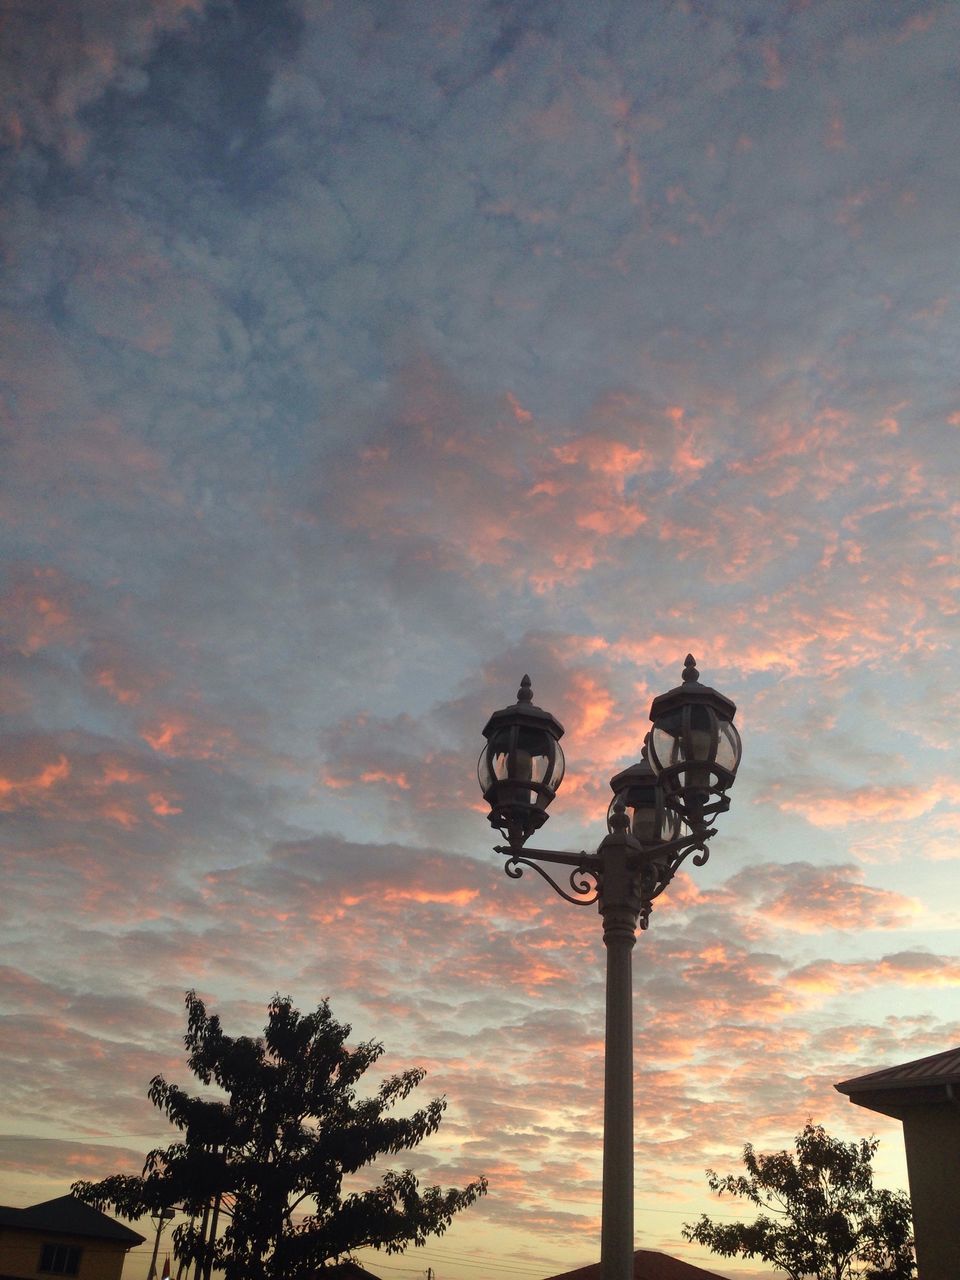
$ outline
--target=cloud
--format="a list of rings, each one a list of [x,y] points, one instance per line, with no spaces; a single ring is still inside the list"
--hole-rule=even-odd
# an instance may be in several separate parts
[[[65,1170],[74,1179],[82,1178],[93,1180],[115,1173],[139,1173],[142,1168],[142,1156],[137,1152],[125,1147],[64,1141],[51,1138],[42,1139],[0,1134],[0,1144],[5,1168],[16,1174],[39,1175],[54,1179],[60,1178]]]
[[[493,569],[494,580],[542,593],[572,581],[609,556],[616,541],[631,538],[648,520],[643,508],[625,489],[634,475],[657,465],[654,455],[607,434],[558,440],[555,424],[536,422],[528,410],[518,422],[513,400],[500,405],[472,404],[435,363],[422,359],[403,370],[396,410],[380,435],[365,445],[357,458],[325,478],[329,492],[320,496],[321,509],[331,509],[341,522],[375,541],[415,544],[437,571],[466,572],[482,587],[482,572]]]
[[[181,29],[188,17],[203,10],[199,0],[156,0],[149,7],[125,13],[119,22],[109,6],[87,3],[81,8],[54,2],[35,10],[14,9],[9,16],[7,27],[11,65],[21,69],[8,83],[3,107],[8,141],[19,147],[27,141],[57,148],[66,159],[78,165],[85,153],[89,135],[80,118],[84,108],[97,101],[107,89],[116,86],[121,92],[134,93],[143,85],[143,62],[165,32]]]
[[[799,788],[792,782],[789,796],[784,785],[772,785],[762,798],[773,802],[784,811],[798,813],[816,827],[844,826],[859,822],[885,823],[906,822],[924,815],[944,801],[952,804],[956,802],[958,791],[951,778],[938,778],[926,786],[918,784],[868,785],[845,788],[827,783],[813,783],[808,780]]]
[[[284,5],[154,3],[122,11],[91,1],[22,7],[8,17],[5,115],[0,439],[3,455],[0,687],[6,719],[2,765],[5,1090],[17,1202],[61,1193],[64,1161],[107,1172],[168,1135],[143,1094],[156,1069],[184,1082],[181,994],[197,983],[233,1029],[255,1033],[274,989],[309,1009],[326,993],[358,1037],[383,1036],[392,1068],[423,1063],[448,1102],[447,1124],[416,1167],[454,1182],[485,1167],[495,1184],[461,1239],[531,1265],[594,1247],[600,1165],[604,958],[596,909],[576,912],[535,875],[504,877],[474,779],[482,725],[530,672],[537,702],[561,718],[569,769],[541,843],[593,849],[604,833],[609,777],[639,756],[652,695],[676,685],[685,653],[738,705],[745,759],[709,863],[679,872],[635,950],[639,1170],[646,1237],[677,1253],[676,1226],[702,1202],[702,1166],[732,1160],[746,1139],[782,1147],[810,1114],[851,1135],[862,1127],[832,1090],[834,1080],[954,1044],[956,788],[957,451],[954,65],[959,16],[952,8],[612,6]]]
[[[884,956],[878,961],[841,963],[826,961],[815,962],[791,973],[789,980],[792,985],[800,989],[826,993],[861,990],[881,982],[909,986],[955,986],[960,978],[960,969],[954,957],[937,956],[923,952],[904,951]]]
[[[4,613],[10,620],[9,640],[19,652],[27,655],[56,644],[69,644],[77,638],[75,614],[77,589],[61,571],[49,566],[25,566],[14,574],[2,602]]]
[[[910,926],[921,908],[916,899],[863,883],[864,871],[856,866],[818,866],[808,862],[754,866],[731,877],[724,885],[724,894],[729,903],[747,907],[757,918],[771,922],[771,929],[785,928],[805,933],[816,933],[832,928],[857,930],[884,929]]]

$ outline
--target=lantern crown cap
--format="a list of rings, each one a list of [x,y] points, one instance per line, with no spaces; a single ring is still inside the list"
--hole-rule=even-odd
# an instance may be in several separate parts
[[[489,739],[492,733],[505,725],[515,723],[534,728],[544,728],[556,739],[563,737],[564,727],[550,712],[535,705],[532,700],[532,681],[525,673],[520,684],[516,703],[495,712],[490,717],[483,731],[484,736]]]
[[[711,705],[722,719],[733,721],[736,711],[736,704],[730,699],[716,690],[699,682],[699,674],[693,656],[688,654],[684,664],[681,684],[670,690],[654,698],[650,710],[650,719],[655,722],[662,716],[691,703]]]
[[[640,760],[614,775],[610,780],[611,790],[616,794],[631,785],[655,783],[656,775],[647,757],[645,747]]]

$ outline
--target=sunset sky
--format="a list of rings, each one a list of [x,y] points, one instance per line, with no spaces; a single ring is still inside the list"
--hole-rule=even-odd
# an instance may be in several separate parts
[[[737,706],[744,761],[708,865],[678,875],[635,950],[637,1243],[737,1277],[762,1274],[682,1242],[683,1222],[737,1207],[710,1199],[704,1169],[735,1170],[742,1143],[786,1147],[809,1116],[843,1137],[880,1136],[880,1181],[905,1184],[900,1125],[850,1106],[834,1082],[960,1044],[958,650],[960,490],[959,4],[867,0],[6,0],[3,31],[2,598],[0,1203],[22,1205],[65,1193],[73,1179],[140,1169],[146,1151],[173,1136],[145,1096],[156,1071],[185,1085],[183,992],[195,986],[233,1034],[260,1032],[274,991],[312,1009],[324,995],[358,1038],[385,1041],[384,1071],[427,1067],[422,1096],[447,1095],[445,1127],[410,1158],[426,1182],[490,1178],[490,1195],[426,1250],[366,1262],[387,1280],[533,1280],[598,1257],[604,958],[597,912],[566,905],[535,875],[506,879],[475,781],[482,726],[530,672],[536,701],[564,722],[568,771],[540,844],[593,849],[604,834],[610,776],[639,757],[651,697],[677,684],[685,655]],[[125,1280],[143,1280],[150,1255],[128,1259]]]

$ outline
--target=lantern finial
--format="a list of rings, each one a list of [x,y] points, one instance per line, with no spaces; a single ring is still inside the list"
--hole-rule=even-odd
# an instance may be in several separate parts
[[[695,659],[691,653],[686,656],[682,678],[683,682],[699,681],[699,673],[696,667]]]
[[[532,703],[532,681],[527,673],[522,678],[520,687],[518,691],[517,698],[518,703]]]

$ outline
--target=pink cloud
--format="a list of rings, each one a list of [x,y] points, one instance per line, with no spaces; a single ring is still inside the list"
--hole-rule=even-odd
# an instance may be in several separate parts
[[[867,784],[849,787],[823,782],[806,782],[802,788],[779,783],[768,784],[761,792],[760,799],[776,805],[782,812],[798,814],[813,825],[820,827],[842,827],[861,822],[896,823],[909,821],[925,814],[944,801],[955,806],[960,800],[960,786],[950,778],[941,777],[928,784]]]
[[[46,793],[70,776],[71,766],[65,755],[60,755],[54,760],[40,765],[36,772],[32,773],[28,764],[24,773],[24,762],[20,760],[11,761],[12,768],[7,776],[0,777],[0,807],[9,810],[41,801]]]
[[[593,418],[578,435],[565,430],[561,444],[553,426],[518,417],[511,401],[512,421],[492,417],[494,409],[469,403],[437,367],[423,360],[404,371],[395,421],[381,440],[364,446],[352,464],[340,468],[327,499],[336,506],[340,519],[375,541],[428,542],[442,565],[467,571],[494,567],[517,585],[527,580],[537,591],[548,591],[610,559],[612,546],[632,537],[647,522],[647,513],[629,491],[631,478],[658,465],[649,448],[632,443],[643,407],[625,401],[600,403]],[[669,427],[661,423],[658,429],[664,445],[669,441]]]
[[[142,827],[157,828],[184,811],[183,781],[144,754],[77,732],[58,735],[9,735],[0,754],[0,810],[55,824],[45,837],[54,844],[68,826],[75,832],[103,824],[128,832]]]
[[[901,952],[882,957],[879,961],[843,962],[827,960],[817,961],[791,972],[785,980],[788,985],[801,991],[825,996],[893,985],[912,987],[952,987],[960,985],[960,962],[954,957],[939,956],[923,952]]]
[[[172,709],[152,722],[142,725],[140,732],[143,739],[159,754],[172,757],[183,756],[200,759],[219,759],[236,750],[238,741],[232,729],[225,725],[214,725],[204,716],[188,713],[178,709]]]
[[[48,566],[24,566],[13,571],[11,584],[0,599],[0,611],[6,619],[7,634],[22,653],[31,654],[55,645],[69,645],[78,638],[77,610],[81,589],[59,569]]]
[[[921,909],[919,901],[889,890],[865,884],[863,868],[850,865],[816,865],[805,862],[757,865],[730,878],[720,890],[709,896],[712,901],[718,894],[732,906],[746,907],[762,922],[770,921],[775,929],[785,928],[804,933],[818,933],[825,929],[887,929],[904,927],[914,922]]]

